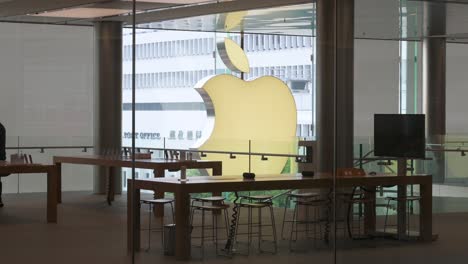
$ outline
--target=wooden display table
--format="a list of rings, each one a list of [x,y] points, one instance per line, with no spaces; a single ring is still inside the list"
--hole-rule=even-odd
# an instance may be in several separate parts
[[[333,179],[326,175],[317,175],[312,178],[296,175],[266,175],[256,176],[255,180],[245,180],[240,176],[204,177],[192,177],[186,182],[181,182],[177,179],[161,178],[141,180],[128,180],[128,190],[135,189],[134,196],[128,195],[128,228],[128,250],[139,250],[140,233],[132,230],[139,230],[140,224],[139,218],[140,214],[139,202],[141,189],[150,190],[157,189],[162,192],[171,192],[175,195],[176,241],[176,259],[181,260],[189,260],[191,255],[191,247],[189,222],[190,208],[190,193],[244,191],[325,188],[332,189],[334,185]],[[336,182],[336,188],[362,186],[371,192],[366,195],[375,196],[375,187],[380,186],[398,185],[398,188],[406,190],[406,185],[419,185],[421,198],[420,213],[420,241],[432,241],[432,177],[428,175],[398,176],[385,175],[375,175],[371,176],[355,176],[337,177]],[[376,217],[375,209],[366,211],[365,220],[366,229],[375,230]],[[406,223],[399,223],[399,227],[404,227]],[[404,233],[404,229],[397,231]]]
[[[132,159],[120,156],[88,155],[84,156],[54,156],[53,161],[58,169],[58,178],[59,182],[57,191],[58,193],[58,201],[61,202],[61,168],[64,163],[72,164],[95,165],[106,167],[110,170],[109,174],[108,185],[107,200],[110,205],[113,200],[115,192],[114,188],[115,176],[112,172],[113,168],[123,168],[121,167],[131,168],[133,165]],[[153,170],[154,174],[154,177],[164,177],[164,170],[179,170],[183,165],[188,169],[212,169],[213,175],[222,175],[222,161],[217,161],[185,160],[187,161],[164,159],[137,159],[134,164],[135,168]],[[156,190],[155,194],[155,198],[161,198],[164,196],[164,192],[157,189],[151,189]],[[162,215],[163,211],[159,208],[154,212],[158,215]]]
[[[43,173],[47,174],[47,223],[57,223],[57,210],[58,196],[57,189],[58,183],[57,170],[56,166],[52,165],[32,164],[14,164],[6,162],[0,162],[0,174],[22,174]]]

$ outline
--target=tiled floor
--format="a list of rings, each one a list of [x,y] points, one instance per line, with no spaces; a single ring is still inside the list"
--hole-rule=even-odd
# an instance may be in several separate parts
[[[50,264],[59,263],[117,263],[131,263],[131,257],[126,250],[126,209],[125,196],[119,196],[113,206],[107,206],[104,197],[82,192],[66,192],[63,197],[63,204],[59,206],[59,224],[45,224],[45,194],[9,194],[4,196],[5,207],[0,210],[0,263],[46,263]],[[357,241],[337,241],[338,249],[335,254],[333,247],[320,244],[314,248],[311,241],[301,243],[298,248],[310,248],[307,252],[289,252],[287,240],[280,241],[278,254],[258,254],[254,249],[249,256],[236,255],[232,258],[215,256],[212,244],[207,245],[205,258],[201,261],[199,248],[193,248],[194,262],[219,263],[310,263],[331,264],[336,259],[337,263],[357,263],[361,264],[372,263],[422,263],[426,264],[433,263],[468,263],[468,213],[448,213],[434,215],[434,229],[439,235],[438,241],[427,244],[411,242],[401,242],[381,239]],[[176,263],[175,259],[162,256],[159,233],[155,233],[152,240],[153,246],[149,252],[142,251],[136,255],[136,263]],[[453,200],[440,201],[436,198],[435,203],[445,204],[464,203]],[[279,230],[282,211],[277,211],[277,225]],[[142,233],[142,246],[146,245],[146,233]],[[143,209],[142,221],[146,220],[147,214]],[[142,226],[147,225],[143,221]]]

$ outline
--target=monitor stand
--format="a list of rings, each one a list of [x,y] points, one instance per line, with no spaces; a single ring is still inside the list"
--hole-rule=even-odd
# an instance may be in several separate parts
[[[397,175],[400,176],[407,176],[407,160],[406,158],[402,158],[397,160]]]

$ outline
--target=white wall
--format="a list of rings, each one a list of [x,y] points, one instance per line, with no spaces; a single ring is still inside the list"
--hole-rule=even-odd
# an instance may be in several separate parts
[[[447,131],[447,135],[463,135],[468,138],[468,120],[467,116],[468,110],[468,74],[468,45],[464,44],[449,44],[447,46],[446,81],[446,113],[447,117],[446,121]]]
[[[354,103],[354,111],[355,124],[354,129],[355,137],[362,139],[373,135],[373,117],[375,113],[398,113],[399,101],[399,45],[398,41],[367,40],[355,40],[355,63],[354,65],[355,75],[354,90],[355,88]]]
[[[447,59],[446,64],[446,131],[448,136],[448,140],[455,141],[468,141],[468,117],[467,119],[468,107],[467,99],[468,97],[468,77],[467,73],[468,65],[468,45],[464,44],[454,44],[448,43],[446,50]],[[454,178],[468,178],[468,171],[466,167],[467,158],[457,153],[446,153],[447,165],[447,177]]]
[[[20,146],[75,145],[92,145],[93,103],[93,29],[89,27],[80,27],[0,23],[0,121],[6,126],[8,139],[7,146],[16,146],[19,142]],[[11,176],[4,179],[4,192],[16,192],[19,186],[20,192],[46,191],[46,177],[39,175],[21,175],[19,181],[16,176]],[[65,166],[65,171],[63,181],[64,190],[85,190],[92,189],[92,169],[81,167],[72,171],[70,167]],[[36,151],[31,151],[35,162],[51,163],[53,152],[40,154]]]

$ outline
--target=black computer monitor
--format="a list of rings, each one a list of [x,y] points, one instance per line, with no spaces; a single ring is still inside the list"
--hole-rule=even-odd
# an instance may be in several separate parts
[[[392,157],[418,159],[425,158],[425,115],[421,114],[374,114],[374,155],[377,156]]]

